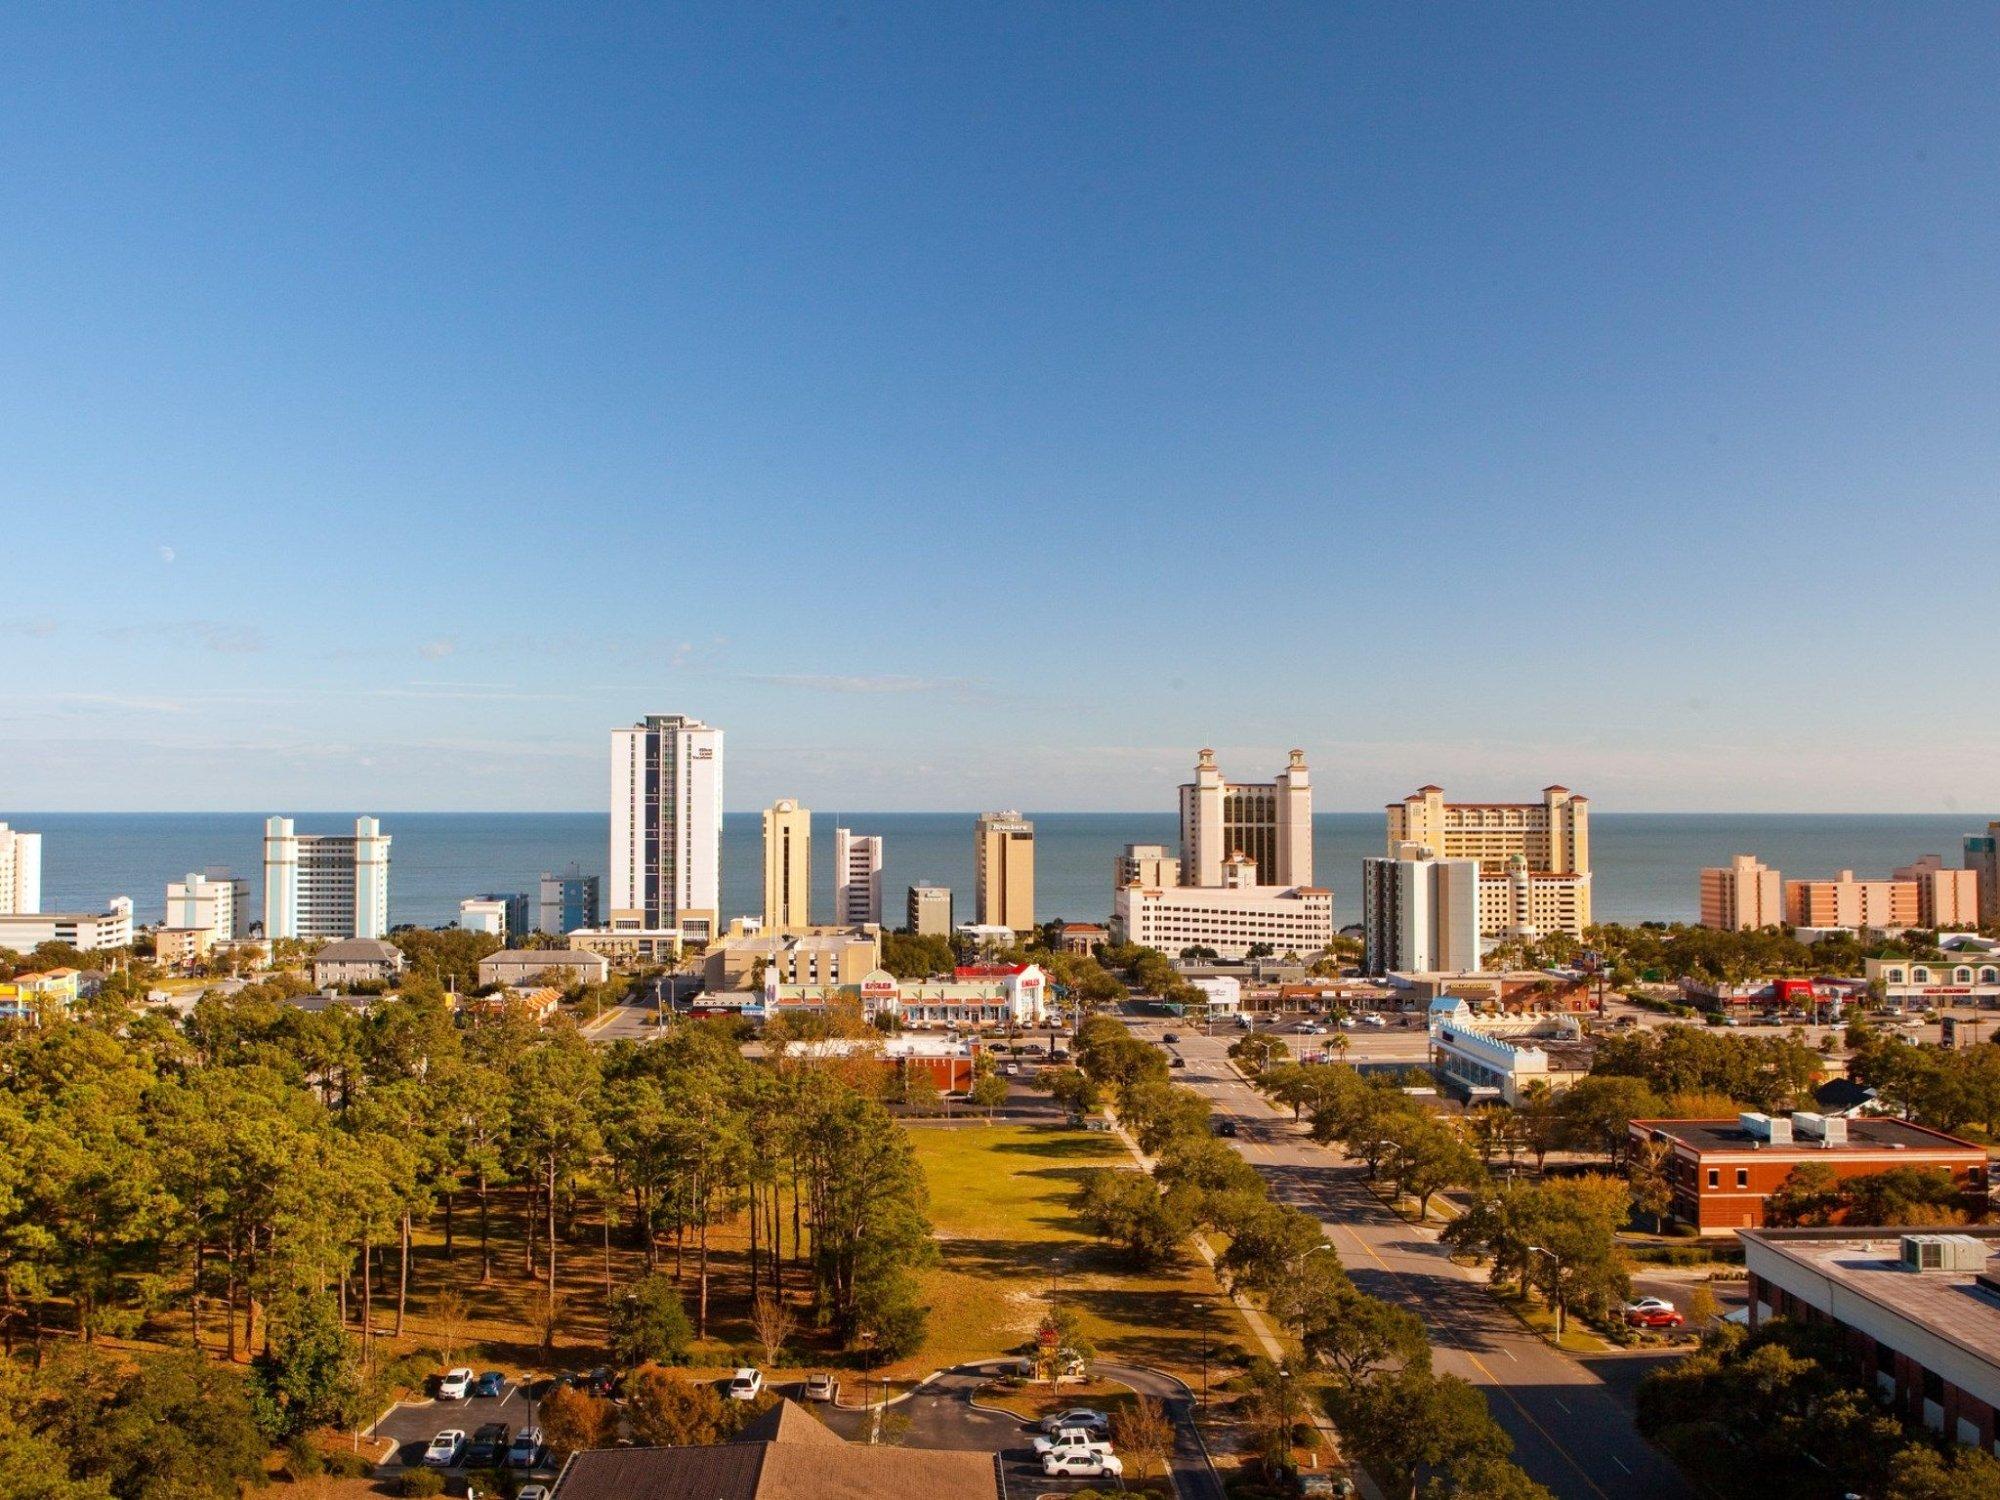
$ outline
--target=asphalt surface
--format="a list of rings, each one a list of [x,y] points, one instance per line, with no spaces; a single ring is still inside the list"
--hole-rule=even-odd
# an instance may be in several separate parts
[[[379,1447],[385,1441],[395,1444],[394,1450],[379,1458],[380,1465],[421,1466],[425,1448],[436,1434],[454,1428],[465,1432],[468,1442],[479,1427],[491,1421],[504,1421],[514,1431],[534,1424],[535,1403],[518,1380],[509,1378],[500,1397],[447,1400],[431,1399],[397,1404],[368,1433]],[[532,1477],[549,1478],[555,1470],[547,1467],[533,1471]],[[518,1471],[527,1479],[531,1471]]]
[[[1614,1497],[1692,1497],[1696,1493],[1666,1458],[1644,1442],[1635,1429],[1631,1397],[1641,1375],[1659,1355],[1623,1354],[1580,1361],[1551,1348],[1496,1304],[1478,1273],[1453,1263],[1432,1236],[1420,1232],[1389,1211],[1364,1186],[1362,1166],[1310,1141],[1303,1129],[1238,1078],[1226,1063],[1227,1038],[1152,1020],[1136,1020],[1135,1033],[1156,1038],[1165,1030],[1179,1030],[1187,1068],[1175,1070],[1175,1080],[1208,1095],[1219,1114],[1236,1117],[1240,1133],[1231,1144],[1269,1180],[1278,1198],[1318,1217],[1358,1287],[1409,1306],[1422,1317],[1432,1336],[1435,1369],[1460,1376],[1486,1391],[1493,1414],[1515,1443],[1515,1458],[1528,1473],[1558,1495],[1576,1500],[1610,1500]]]

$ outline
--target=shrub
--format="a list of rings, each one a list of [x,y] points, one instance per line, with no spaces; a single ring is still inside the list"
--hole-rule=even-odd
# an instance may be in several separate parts
[[[432,1497],[442,1495],[445,1487],[443,1476],[433,1469],[421,1468],[406,1471],[401,1477],[399,1492],[403,1497]]]

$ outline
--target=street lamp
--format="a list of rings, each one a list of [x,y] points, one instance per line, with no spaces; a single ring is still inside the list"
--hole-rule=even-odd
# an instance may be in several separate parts
[[[1283,1467],[1288,1471],[1292,1468],[1291,1457],[1291,1426],[1289,1412],[1289,1382],[1292,1374],[1286,1366],[1280,1365],[1277,1372],[1280,1380],[1282,1424],[1280,1441]]]
[[[1210,1305],[1205,1301],[1195,1303],[1195,1309],[1201,1320],[1202,1387],[1201,1408],[1205,1410],[1209,1402],[1208,1370],[1210,1351],[1210,1332],[1209,1321]]]
[[[1562,1261],[1557,1253],[1544,1247],[1533,1245],[1526,1247],[1530,1253],[1537,1253],[1547,1256],[1553,1264],[1555,1277],[1551,1300],[1555,1303],[1556,1319],[1556,1342],[1560,1349],[1564,1331],[1564,1307],[1561,1291],[1560,1277]]]

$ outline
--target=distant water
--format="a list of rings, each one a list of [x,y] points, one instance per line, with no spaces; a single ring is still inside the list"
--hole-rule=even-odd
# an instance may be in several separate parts
[[[1691,920],[1696,914],[1696,871],[1739,852],[1756,854],[1791,876],[1830,875],[1843,868],[1880,876],[1926,852],[1959,865],[1962,835],[1983,829],[1989,815],[1599,814],[1591,819],[1595,913],[1602,921]],[[50,814],[0,812],[0,821],[44,835],[44,909],[98,909],[113,895],[130,895],[141,921],[156,922],[164,915],[165,884],[191,870],[226,865],[251,881],[253,907],[261,913],[261,814]],[[533,891],[539,874],[576,865],[601,877],[608,858],[608,816],[592,814],[379,813],[383,828],[392,836],[391,913],[393,922],[435,926],[454,921],[461,898],[483,892]],[[1125,842],[1176,844],[1179,830],[1174,814],[1031,814],[1037,830],[1037,912],[1043,919],[1104,920],[1110,912],[1114,860]],[[900,926],[905,887],[922,880],[952,887],[958,920],[971,921],[973,813],[843,815],[846,827],[885,838],[885,919]],[[1383,850],[1382,814],[1336,813],[1315,818],[1315,878],[1335,891],[1337,921],[1357,922],[1360,860]],[[735,813],[724,820],[724,914],[755,913],[761,905],[761,822],[756,813]],[[813,817],[815,913],[831,912],[833,817]],[[350,832],[354,814],[295,814],[300,832]]]

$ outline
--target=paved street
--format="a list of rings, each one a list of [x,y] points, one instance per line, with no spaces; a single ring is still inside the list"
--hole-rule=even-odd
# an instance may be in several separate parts
[[[438,1432],[453,1428],[464,1431],[469,1439],[480,1425],[502,1420],[515,1432],[534,1423],[535,1402],[517,1379],[508,1379],[501,1396],[448,1401],[431,1399],[398,1403],[366,1435],[377,1444],[375,1453],[380,1463],[419,1467],[426,1446]],[[385,1451],[385,1444],[394,1444],[393,1451]]]
[[[1220,1113],[1236,1117],[1241,1133],[1232,1144],[1273,1183],[1279,1198],[1318,1217],[1358,1286],[1414,1308],[1431,1331],[1436,1369],[1461,1376],[1487,1392],[1493,1413],[1515,1442],[1515,1457],[1530,1474],[1560,1496],[1609,1500],[1614,1496],[1680,1497],[1694,1494],[1675,1468],[1636,1434],[1630,1404],[1632,1389],[1653,1355],[1621,1355],[1583,1362],[1554,1351],[1495,1304],[1474,1271],[1454,1264],[1433,1240],[1388,1211],[1363,1185],[1361,1167],[1305,1138],[1303,1130],[1235,1076],[1226,1063],[1227,1036],[1205,1037],[1169,1023],[1140,1019],[1134,1031],[1156,1039],[1164,1030],[1179,1030],[1188,1064],[1175,1079],[1208,1095]]]

